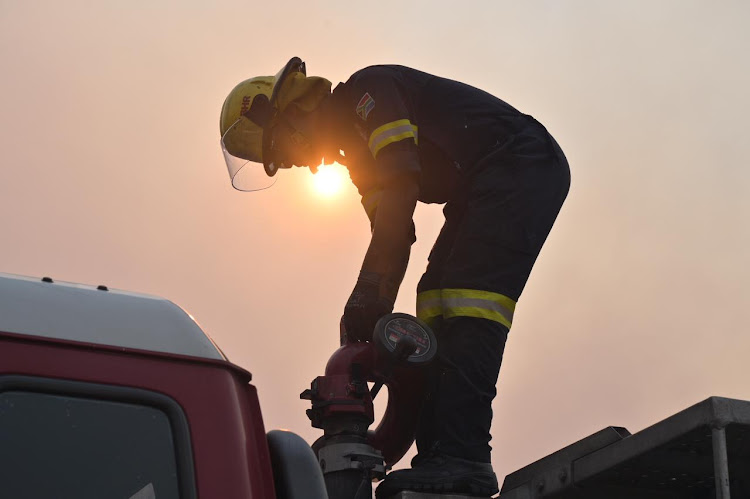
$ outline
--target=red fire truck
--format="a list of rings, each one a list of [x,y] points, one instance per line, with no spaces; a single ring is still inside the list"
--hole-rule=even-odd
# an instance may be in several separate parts
[[[327,498],[319,463],[310,447],[292,432],[266,431],[250,373],[231,363],[187,313],[166,299],[96,287],[0,274],[0,497],[11,499],[56,498],[188,499],[197,497],[231,499],[291,497]]]

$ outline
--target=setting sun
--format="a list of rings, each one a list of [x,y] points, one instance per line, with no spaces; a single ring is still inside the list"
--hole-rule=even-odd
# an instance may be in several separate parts
[[[313,185],[316,192],[320,195],[326,197],[332,197],[341,192],[343,186],[346,179],[347,173],[345,168],[337,163],[332,165],[324,165],[320,166],[317,172],[313,176]]]

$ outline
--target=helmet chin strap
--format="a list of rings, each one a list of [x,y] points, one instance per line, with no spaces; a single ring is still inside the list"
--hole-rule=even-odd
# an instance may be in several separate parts
[[[312,134],[308,130],[307,122],[296,118],[285,112],[280,115],[280,119],[283,124],[289,131],[289,136],[294,146],[305,152],[305,153],[310,152],[312,155],[313,145]],[[282,167],[288,168],[292,166],[291,164],[286,165]]]
[[[297,148],[310,143],[306,135],[300,131],[296,121],[285,113],[277,113],[270,121],[264,129],[264,148],[263,157],[269,160],[263,164],[267,175],[274,176],[280,168],[285,169],[293,167],[292,161],[288,159],[289,154],[287,150],[279,145],[279,138],[281,134],[285,134]]]
[[[322,136],[320,132],[313,125],[316,120],[310,119],[310,112],[301,110],[292,105],[274,116],[266,130],[270,132],[268,156],[270,160],[269,164],[272,168],[265,167],[268,175],[274,175],[279,168],[287,169],[292,167],[295,163],[289,159],[290,152],[279,146],[279,141],[286,146],[294,149],[292,156],[296,156],[297,160],[306,164],[296,166],[308,166],[313,174],[326,155],[320,150],[318,143]],[[283,140],[278,140],[282,133],[286,136]]]

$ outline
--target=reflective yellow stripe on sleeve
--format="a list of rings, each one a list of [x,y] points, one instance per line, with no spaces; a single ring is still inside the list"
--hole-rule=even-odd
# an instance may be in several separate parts
[[[435,289],[433,290],[424,291],[417,294],[417,304],[416,309],[417,313],[417,317],[429,325],[434,319],[443,315],[443,312],[441,298],[441,289]]]
[[[463,289],[442,289],[441,294],[442,313],[446,319],[459,316],[474,317],[488,319],[502,324],[508,328],[511,327],[516,301],[502,294],[479,290]]]
[[[373,217],[376,211],[382,196],[382,190],[378,188],[367,191],[362,197],[361,202],[367,214],[368,218],[372,220]]]
[[[418,143],[418,127],[414,125],[407,119],[401,119],[383,125],[374,130],[370,136],[368,145],[374,158],[377,158],[377,155],[381,149],[388,145],[411,137],[417,145]]]

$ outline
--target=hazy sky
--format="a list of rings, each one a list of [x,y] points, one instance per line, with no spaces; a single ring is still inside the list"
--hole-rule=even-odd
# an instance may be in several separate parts
[[[267,428],[288,427],[312,441],[320,434],[311,428],[298,395],[322,369],[338,343],[338,322],[369,241],[369,227],[354,188],[328,200],[313,193],[309,171],[283,171],[275,188],[258,194],[232,190],[218,143],[218,113],[225,96],[237,82],[251,76],[274,73],[294,54],[304,58],[310,74],[344,82],[352,72],[374,63],[399,63],[467,82],[499,96],[544,123],[565,150],[573,171],[571,192],[520,301],[501,373],[493,427],[494,465],[499,477],[610,424],[636,431],[713,394],[750,400],[748,313],[750,306],[750,186],[748,124],[750,113],[750,3],[744,1],[493,1],[331,2],[0,0],[0,271],[133,290],[164,296],[188,310],[234,362],[254,373]],[[438,205],[418,207],[416,218],[418,240],[396,309],[414,314],[414,291],[443,218]]]

